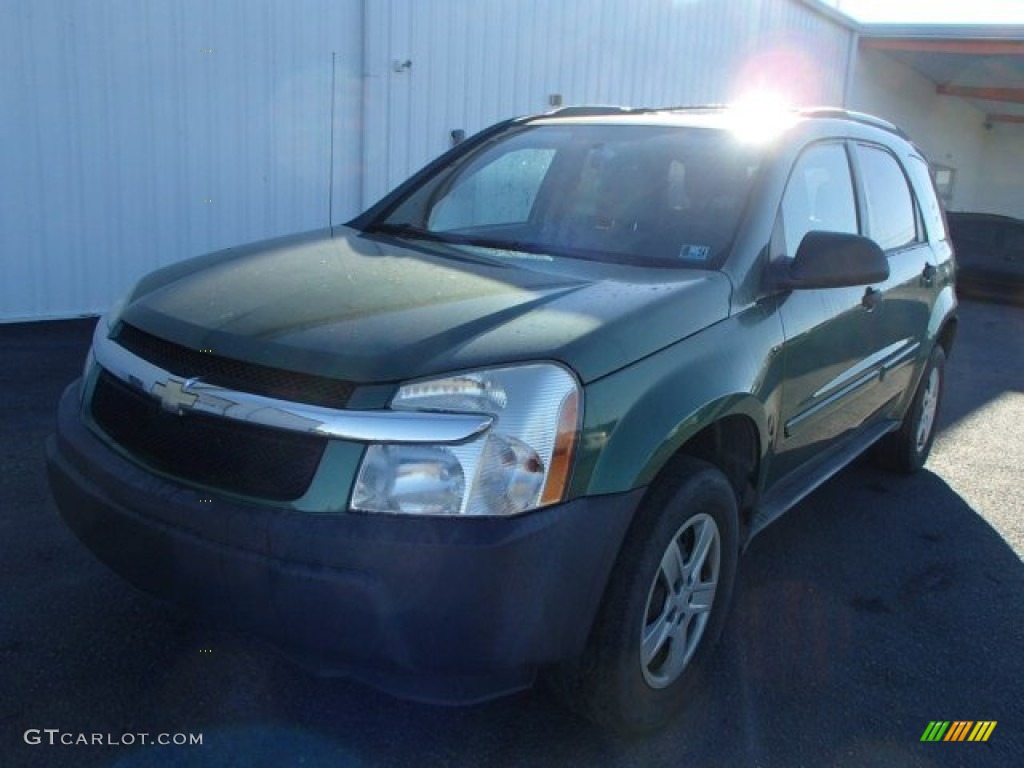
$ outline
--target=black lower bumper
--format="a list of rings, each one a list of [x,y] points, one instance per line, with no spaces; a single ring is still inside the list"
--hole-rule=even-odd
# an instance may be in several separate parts
[[[78,382],[66,389],[60,404],[57,434],[47,443],[50,484],[63,518],[80,539],[107,565],[142,589],[257,633],[321,674],[346,674],[400,696],[438,702],[468,703],[529,686],[537,666],[576,655],[584,645],[612,565],[642,492],[581,499],[513,518],[423,518],[352,513],[318,515],[222,499],[160,478],[113,451],[81,423]]]

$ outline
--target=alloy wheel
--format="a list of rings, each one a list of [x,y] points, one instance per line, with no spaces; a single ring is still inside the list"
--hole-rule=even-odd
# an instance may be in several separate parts
[[[714,519],[706,514],[698,514],[688,519],[673,536],[663,555],[648,595],[640,647],[641,666],[645,681],[653,688],[660,689],[669,686],[679,678],[698,646],[706,628],[717,589],[721,566],[721,537]]]
[[[918,451],[923,451],[931,435],[936,420],[941,382],[940,372],[933,367],[929,374],[926,387],[922,394],[920,409],[920,417],[916,434],[915,444]]]

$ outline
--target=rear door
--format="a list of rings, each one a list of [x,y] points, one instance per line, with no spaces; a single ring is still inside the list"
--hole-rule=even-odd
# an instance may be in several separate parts
[[[877,291],[875,308],[876,360],[878,367],[877,404],[884,406],[883,415],[896,417],[896,408],[902,393],[913,385],[914,364],[919,361],[937,286],[937,270],[921,212],[902,165],[895,155],[881,145],[858,143],[854,145],[855,171],[859,182],[863,214],[863,233],[877,242],[887,254],[891,275],[884,284],[868,289]]]

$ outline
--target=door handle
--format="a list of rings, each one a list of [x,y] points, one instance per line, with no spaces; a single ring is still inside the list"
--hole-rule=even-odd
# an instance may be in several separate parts
[[[880,301],[883,293],[878,289],[873,287],[868,287],[865,291],[861,302],[867,311],[873,311]]]
[[[933,284],[937,271],[936,266],[927,263],[922,272],[921,279],[922,285],[929,286]]]

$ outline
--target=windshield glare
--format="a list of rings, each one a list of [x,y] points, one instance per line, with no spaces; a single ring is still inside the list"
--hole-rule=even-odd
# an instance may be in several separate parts
[[[603,259],[624,263],[655,263],[692,267],[712,267],[730,244],[758,166],[757,152],[724,131],[689,127],[642,125],[531,125],[511,130],[461,156],[413,191],[376,227],[446,241],[508,250]]]

